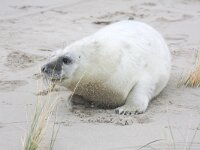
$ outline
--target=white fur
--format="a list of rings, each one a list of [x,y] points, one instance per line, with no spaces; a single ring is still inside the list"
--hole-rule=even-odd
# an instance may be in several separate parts
[[[124,105],[116,109],[117,113],[123,114],[142,113],[146,110],[150,100],[161,92],[168,82],[170,76],[171,58],[169,50],[162,36],[155,30],[151,27],[143,23],[134,21],[122,21],[107,26],[94,34],[70,45],[60,55],[69,55],[76,60],[76,65],[70,68],[63,66],[62,74],[68,78],[67,80],[63,81],[63,85],[67,87],[75,80],[76,84],[82,75],[88,79],[82,82],[91,81],[89,82],[100,81],[102,87],[111,89],[115,93],[121,95],[120,99],[113,96],[113,101],[117,100],[121,104],[125,103]],[[79,60],[78,56],[82,57]]]

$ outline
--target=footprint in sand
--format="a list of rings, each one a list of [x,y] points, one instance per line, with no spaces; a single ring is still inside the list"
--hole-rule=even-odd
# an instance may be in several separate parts
[[[143,18],[144,16],[144,14],[137,14],[134,12],[127,12],[115,11],[117,12],[108,13],[104,15],[102,15],[96,18],[97,20],[92,22],[93,24],[102,25],[107,25],[124,19],[134,20],[134,18]]]
[[[45,7],[41,6],[34,6],[28,5],[18,6],[14,5],[9,7],[11,7],[11,8],[23,10],[32,9],[30,8],[35,9],[40,9]]]
[[[178,34],[174,35],[165,35],[165,38],[168,42],[170,46],[173,45],[177,45],[187,42],[188,35],[184,34]]]
[[[179,15],[175,16],[173,15],[166,17],[167,16],[163,17],[162,15],[162,17],[158,17],[156,20],[156,21],[161,22],[173,22],[184,21],[193,17],[192,15],[184,14],[183,15]]]
[[[7,63],[6,61],[5,65],[13,70],[21,69],[26,68],[31,66],[37,61],[41,61],[45,59],[44,57],[31,54],[28,54],[24,52],[20,51],[15,51],[11,52],[9,55],[8,53],[7,59]]]
[[[151,2],[146,2],[141,5],[148,6],[156,6],[158,4]]]
[[[17,87],[27,85],[25,84],[29,84],[25,81],[21,80],[5,81],[1,81],[0,79],[0,91],[14,91]]]

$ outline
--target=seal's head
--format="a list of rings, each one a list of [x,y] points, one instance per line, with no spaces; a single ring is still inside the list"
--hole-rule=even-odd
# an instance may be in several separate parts
[[[58,50],[51,56],[49,61],[44,65],[41,67],[41,71],[45,77],[46,78],[51,81],[55,82],[63,80],[67,80],[71,78],[72,78],[73,74],[76,72],[78,65],[80,57],[78,57],[72,53],[71,53],[67,51],[62,50]]]

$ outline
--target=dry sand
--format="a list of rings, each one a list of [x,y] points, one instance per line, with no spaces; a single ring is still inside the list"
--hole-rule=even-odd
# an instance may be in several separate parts
[[[151,103],[146,113],[135,116],[123,116],[115,115],[112,110],[103,110],[86,108],[80,106],[72,112],[69,112],[66,107],[66,100],[70,93],[63,89],[59,89],[52,93],[60,100],[57,111],[57,124],[61,126],[55,144],[54,150],[122,150],[136,149],[154,140],[163,139],[152,144],[143,149],[172,149],[181,150],[185,149],[200,150],[200,93],[198,88],[194,88],[177,87],[178,81],[185,73],[191,69],[195,62],[196,51],[200,49],[200,0],[160,0],[149,1],[145,0],[61,0],[0,0],[0,58],[0,150],[14,150],[22,148],[21,139],[26,132],[27,124],[34,109],[38,92],[44,88],[37,88],[39,68],[52,51],[64,47],[70,43],[94,32],[109,23],[130,18],[148,23],[160,31],[165,38],[170,48],[172,55],[172,74],[168,85],[164,91]],[[43,141],[44,150],[48,143],[49,138]],[[38,96],[42,98],[45,97],[45,92],[42,96]]]

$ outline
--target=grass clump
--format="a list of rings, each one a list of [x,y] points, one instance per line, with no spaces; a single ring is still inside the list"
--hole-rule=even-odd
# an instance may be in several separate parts
[[[23,150],[38,150],[45,133],[46,127],[47,129],[48,122],[51,117],[57,102],[55,101],[51,102],[51,98],[50,96],[45,100],[40,100],[38,96],[37,98],[37,102],[35,108],[34,115],[33,113],[33,118],[31,122],[30,126],[27,131],[26,135],[23,142]],[[48,94],[49,93],[53,90],[54,86],[50,86],[48,90]],[[51,141],[50,149],[52,149],[54,142],[52,143]],[[55,127],[53,127],[52,135],[54,132]],[[55,138],[55,134],[54,136],[51,138]],[[55,125],[55,122],[54,123]],[[54,140],[55,142],[55,139]]]
[[[197,54],[196,58],[196,62],[194,67],[192,71],[190,71],[186,77],[187,78],[182,79],[182,81],[181,81],[183,85],[185,85],[187,87],[199,87],[200,85],[200,54]]]
[[[46,102],[43,104],[37,102],[36,108],[34,114],[31,124],[30,128],[29,128],[26,136],[24,141],[23,148],[25,150],[37,150],[39,147],[39,145],[44,135],[45,130],[47,125],[47,123],[51,115],[52,110],[53,111],[55,104],[51,104],[47,102]]]
[[[191,71],[185,79],[183,83],[184,83],[185,86],[190,87],[199,87],[200,85],[200,64],[197,64],[197,66],[196,64],[193,70],[194,71]]]

